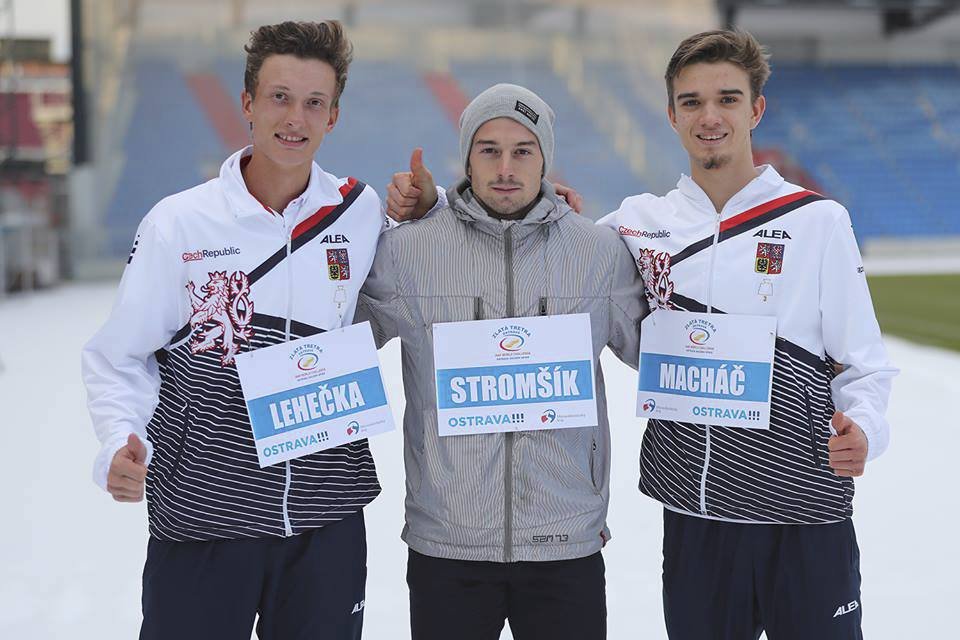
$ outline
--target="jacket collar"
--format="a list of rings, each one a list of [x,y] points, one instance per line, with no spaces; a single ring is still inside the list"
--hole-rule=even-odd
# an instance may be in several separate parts
[[[474,195],[469,179],[463,178],[447,190],[447,197],[450,208],[456,216],[465,222],[476,225],[477,229],[495,235],[502,235],[506,225],[490,215]],[[517,226],[513,236],[524,237],[538,228],[542,224],[553,222],[561,218],[572,210],[567,203],[557,196],[552,183],[542,179],[539,200],[523,219],[510,223]]]
[[[754,205],[759,202],[763,202],[770,199],[784,183],[782,176],[770,165],[763,165],[759,167],[759,174],[739,191],[723,206],[722,217],[726,218]],[[680,193],[695,204],[698,209],[704,209],[715,215],[714,206],[705,192],[690,176],[683,174],[676,185]]]
[[[219,177],[232,211],[239,218],[250,216],[267,214],[269,210],[252,195],[248,190],[241,172],[241,160],[252,154],[252,146],[248,146],[231,155],[221,166]],[[295,213],[297,217],[304,214],[309,215],[322,207],[339,204],[343,199],[335,179],[320,168],[314,161],[307,187],[302,194],[290,202],[284,214]]]

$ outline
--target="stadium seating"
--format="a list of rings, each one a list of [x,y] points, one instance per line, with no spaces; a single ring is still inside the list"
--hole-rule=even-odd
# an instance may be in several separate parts
[[[122,151],[127,160],[104,218],[104,228],[109,231],[107,252],[113,255],[124,255],[129,251],[138,223],[154,204],[167,195],[190,187],[210,177],[210,173],[218,168],[223,152],[215,132],[207,125],[204,115],[187,86],[183,75],[173,61],[151,57],[135,59],[133,76],[136,95],[134,109],[125,137]]]
[[[921,66],[914,67],[777,65],[767,89],[768,109],[762,125],[755,131],[755,147],[793,162],[808,173],[817,187],[849,207],[859,238],[960,234],[960,221],[952,192],[960,177],[960,68]],[[585,197],[590,218],[616,208],[624,196],[641,192],[666,175],[687,170],[685,157],[659,108],[663,91],[659,82],[638,81],[626,65],[587,63],[586,72],[628,107],[658,165],[659,176],[636,176],[614,149],[613,140],[598,129],[596,118],[569,91],[547,62],[457,61],[446,78],[464,102],[497,81],[528,85],[554,107],[559,119],[554,176],[576,187]],[[352,66],[338,126],[319,148],[318,162],[332,172],[362,178],[382,193],[393,172],[406,168],[411,150],[420,145],[439,185],[448,186],[461,174],[454,113],[426,74],[398,61],[358,61]],[[126,251],[139,218],[160,198],[211,177],[238,138],[228,143],[210,122],[182,70],[173,61],[142,56],[134,62],[136,101],[123,149],[127,162],[105,217],[117,256]],[[221,60],[206,71],[221,83],[219,90],[236,102],[242,84],[242,59]]]
[[[960,178],[960,70],[956,67],[918,66],[896,67],[853,65],[819,67],[808,65],[777,65],[767,87],[768,111],[761,126],[754,132],[756,147],[776,147],[787,153],[811,173],[827,193],[848,206],[859,237],[960,235],[960,219],[953,191]]]

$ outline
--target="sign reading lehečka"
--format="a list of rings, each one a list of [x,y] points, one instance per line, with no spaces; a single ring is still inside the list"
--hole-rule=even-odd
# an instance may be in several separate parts
[[[267,466],[393,430],[394,425],[379,367],[379,363],[369,323],[354,325],[236,355],[236,362],[261,468]]]

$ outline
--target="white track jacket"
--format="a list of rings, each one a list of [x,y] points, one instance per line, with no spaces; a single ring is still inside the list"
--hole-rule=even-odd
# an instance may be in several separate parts
[[[630,249],[643,278],[650,308],[778,317],[770,430],[713,427],[650,419],[641,449],[641,490],[672,509],[694,515],[738,521],[780,523],[816,523],[840,521],[852,515],[853,479],[839,477],[829,468],[827,443],[834,406],[855,421],[868,436],[870,460],[887,449],[890,429],[884,417],[895,369],[888,363],[848,213],[840,204],[787,182],[771,167],[764,167],[759,176],[729,200],[719,214],[695,181],[684,175],[675,189],[662,198],[648,194],[628,198],[598,223],[615,228]]]
[[[351,324],[359,290],[372,263],[383,220],[376,192],[354,179],[339,179],[313,166],[307,189],[281,213],[270,212],[247,191],[240,169],[249,147],[225,160],[218,178],[160,201],[142,221],[109,319],[83,349],[82,368],[90,412],[101,449],[95,461],[94,480],[103,488],[112,457],[134,432],[146,443],[150,455],[146,488],[151,535],[164,540],[197,540],[290,535],[340,519],[359,510],[380,492],[366,439],[260,470],[234,361],[235,354]]]

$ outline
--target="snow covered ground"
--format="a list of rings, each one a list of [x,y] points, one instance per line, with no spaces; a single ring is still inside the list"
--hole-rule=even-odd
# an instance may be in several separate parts
[[[86,412],[78,364],[80,347],[105,318],[113,298],[114,284],[65,286],[59,290],[0,300],[0,398],[4,460],[0,467],[2,514],[0,556],[0,638],[129,640],[136,637],[140,618],[140,575],[147,541],[145,505],[116,504],[90,481],[90,468],[97,446]],[[868,466],[867,475],[858,482],[855,517],[861,549],[865,637],[871,640],[948,637],[957,633],[955,605],[960,564],[957,547],[958,499],[954,487],[954,453],[960,450],[960,424],[955,409],[960,393],[960,355],[887,339],[893,361],[904,370],[896,381],[889,414],[894,431],[890,451]],[[603,362],[607,380],[614,447],[610,525],[615,537],[606,549],[610,640],[664,638],[660,596],[661,509],[636,490],[637,461],[643,423],[632,417],[634,373],[606,353]],[[405,572],[406,546],[398,539],[402,521],[403,481],[400,431],[371,440],[384,491],[366,510],[369,551],[365,637],[375,640],[408,638]],[[397,341],[381,351],[389,393],[399,418],[402,404]]]

